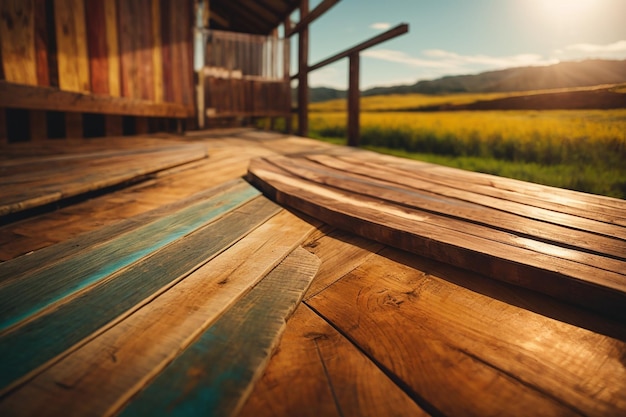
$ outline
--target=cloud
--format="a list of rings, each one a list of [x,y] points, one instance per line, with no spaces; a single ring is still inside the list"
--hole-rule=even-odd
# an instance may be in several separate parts
[[[371,29],[380,30],[385,30],[390,28],[391,26],[391,24],[386,22],[376,22],[378,23],[374,23],[369,26]]]
[[[569,45],[557,50],[553,51],[553,54],[561,60],[569,60],[589,58],[626,59],[626,40],[620,40],[615,42],[606,44],[581,43]]]
[[[438,69],[440,74],[459,74],[472,73],[484,70],[536,65],[548,65],[559,61],[555,59],[546,59],[540,55],[536,54],[520,54],[508,56],[466,55],[439,49],[431,49],[422,51],[422,57],[418,57],[412,56],[401,51],[385,49],[373,49],[362,52],[362,56],[402,64],[418,68]]]

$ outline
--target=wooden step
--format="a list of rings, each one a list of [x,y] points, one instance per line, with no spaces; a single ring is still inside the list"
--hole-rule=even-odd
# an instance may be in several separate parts
[[[459,183],[453,186],[432,180],[424,163],[405,161],[395,163],[403,169],[388,168],[397,159],[359,150],[343,149],[331,152],[312,152],[288,156],[275,156],[251,160],[247,178],[273,199],[335,226],[377,241],[540,292],[617,317],[626,318],[623,306],[626,301],[626,227],[620,225],[619,200],[560,190],[558,195],[566,201],[601,205],[603,215],[594,220],[588,209],[582,209],[579,216],[573,208],[564,213],[547,198],[542,208],[534,203],[540,196],[536,187],[517,180],[506,182],[510,188],[519,187],[523,192],[516,194],[518,201],[487,195],[475,190],[469,178],[473,174],[459,170]],[[531,196],[528,204],[520,203],[519,197],[528,189]],[[473,182],[486,182],[483,173]]]

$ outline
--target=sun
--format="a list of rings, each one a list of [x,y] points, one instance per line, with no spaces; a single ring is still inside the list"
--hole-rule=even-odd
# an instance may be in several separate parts
[[[564,22],[568,21],[577,20],[584,18],[586,14],[590,12],[600,4],[597,0],[533,0],[528,3],[532,3],[534,9],[546,18]]]

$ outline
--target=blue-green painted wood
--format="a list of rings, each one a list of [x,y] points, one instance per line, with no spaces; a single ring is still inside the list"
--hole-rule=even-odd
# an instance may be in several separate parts
[[[241,183],[229,191],[188,207],[168,216],[136,229],[131,232],[118,236],[107,242],[79,253],[70,259],[26,276],[22,279],[9,282],[0,287],[0,332],[39,312],[52,304],[60,301],[76,292],[85,288],[138,261],[153,252],[160,249],[238,206],[259,195],[259,191],[245,183]]]
[[[167,246],[101,282],[50,312],[11,330],[0,339],[0,391],[4,390],[15,381],[52,359],[172,282],[187,275],[236,242],[281,210],[279,206],[261,196],[227,214],[218,220]]]
[[[46,269],[94,246],[101,245],[115,237],[119,236],[172,214],[191,205],[233,190],[246,184],[242,179],[237,179],[225,183],[219,186],[197,193],[189,197],[157,208],[121,221],[78,236],[75,238],[46,247],[29,254],[0,263],[0,287],[4,286],[7,282],[20,280],[38,270]]]
[[[250,387],[261,374],[267,361],[279,339],[288,317],[292,314],[319,268],[319,258],[299,247],[243,297],[178,357],[122,411],[121,416],[231,416],[242,406]]]

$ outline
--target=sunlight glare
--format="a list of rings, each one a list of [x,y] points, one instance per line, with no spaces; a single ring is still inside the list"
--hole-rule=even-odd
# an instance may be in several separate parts
[[[596,0],[535,0],[531,2],[536,10],[541,14],[556,21],[562,21],[575,20],[579,19],[599,5]]]

